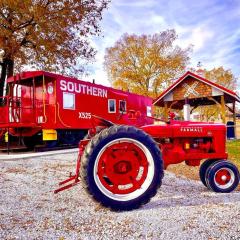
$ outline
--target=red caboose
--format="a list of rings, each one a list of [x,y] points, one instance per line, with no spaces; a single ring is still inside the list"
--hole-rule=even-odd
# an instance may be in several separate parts
[[[139,126],[149,124],[153,121],[146,116],[151,116],[152,108],[152,99],[150,98],[122,91],[69,77],[42,71],[35,71],[31,72],[24,72],[8,79],[8,92],[7,96],[3,98],[0,109],[1,113],[0,118],[0,129],[8,131],[9,135],[22,137],[26,145],[31,147],[44,141],[53,145],[60,143],[69,143],[74,144],[84,137],[87,131],[92,125],[91,121],[92,115],[97,115],[104,118],[119,124],[126,124]]]

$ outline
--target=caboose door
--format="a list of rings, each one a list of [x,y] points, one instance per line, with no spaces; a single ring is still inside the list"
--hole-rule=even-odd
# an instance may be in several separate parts
[[[11,91],[10,89],[10,96],[8,100],[9,114],[9,122],[12,123],[19,123],[21,118],[21,85],[17,84],[14,84],[12,87]]]

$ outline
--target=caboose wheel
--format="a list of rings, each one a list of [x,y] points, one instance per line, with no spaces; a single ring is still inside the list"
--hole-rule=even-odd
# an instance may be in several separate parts
[[[238,186],[239,182],[239,172],[236,166],[230,162],[228,161],[218,161],[208,167],[206,174],[206,181],[207,187],[215,192],[228,193],[232,191]]]
[[[219,160],[213,159],[208,159],[204,161],[201,165],[199,169],[199,176],[202,183],[206,186],[207,186],[205,178],[206,178],[206,172],[209,166]]]
[[[156,194],[158,188],[160,187],[163,176],[163,164],[160,151],[158,147],[152,138],[141,130],[134,127],[126,126],[112,126],[112,127],[105,129],[98,134],[94,136],[85,149],[81,163],[81,177],[84,185],[87,190],[93,197],[95,199],[105,206],[115,210],[129,210],[137,208],[146,203]]]
[[[37,134],[34,135],[29,137],[23,137],[23,142],[25,146],[29,149],[34,149],[34,148],[37,144],[41,144],[43,143],[42,141],[42,137],[41,135],[37,133]]]

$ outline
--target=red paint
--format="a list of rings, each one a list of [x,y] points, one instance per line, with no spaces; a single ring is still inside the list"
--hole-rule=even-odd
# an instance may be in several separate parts
[[[107,148],[102,154],[99,160],[98,165],[98,176],[100,181],[103,186],[111,192],[115,194],[127,194],[133,192],[138,189],[142,185],[146,178],[148,170],[147,169],[148,162],[146,157],[142,150],[139,147],[132,143],[120,143],[114,144]],[[133,181],[133,179],[137,179],[140,169],[142,169],[142,172],[138,180]],[[125,186],[130,185],[129,187],[125,188],[121,188],[121,186]],[[109,177],[106,180],[105,176]]]
[[[225,146],[226,138],[226,128],[224,124],[213,124],[197,122],[171,121],[169,122],[171,123],[163,125],[150,125],[141,127],[142,131],[143,130],[153,137],[156,141],[160,143],[159,147],[161,150],[165,168],[171,164],[176,164],[185,161],[187,165],[195,166],[199,165],[201,160],[206,159],[226,159],[227,155]],[[190,143],[190,149],[185,149],[185,144]]]

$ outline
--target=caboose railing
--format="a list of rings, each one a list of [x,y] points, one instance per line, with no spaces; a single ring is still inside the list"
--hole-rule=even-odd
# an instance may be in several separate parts
[[[0,124],[4,124],[9,123],[9,97],[7,96],[3,96],[5,97],[0,97]]]
[[[35,111],[35,107],[29,104],[23,103],[22,104],[22,99],[21,97],[11,96],[3,96],[5,97],[0,97],[0,128],[2,124],[3,125],[9,125],[11,126],[15,124],[23,124],[36,123]]]

